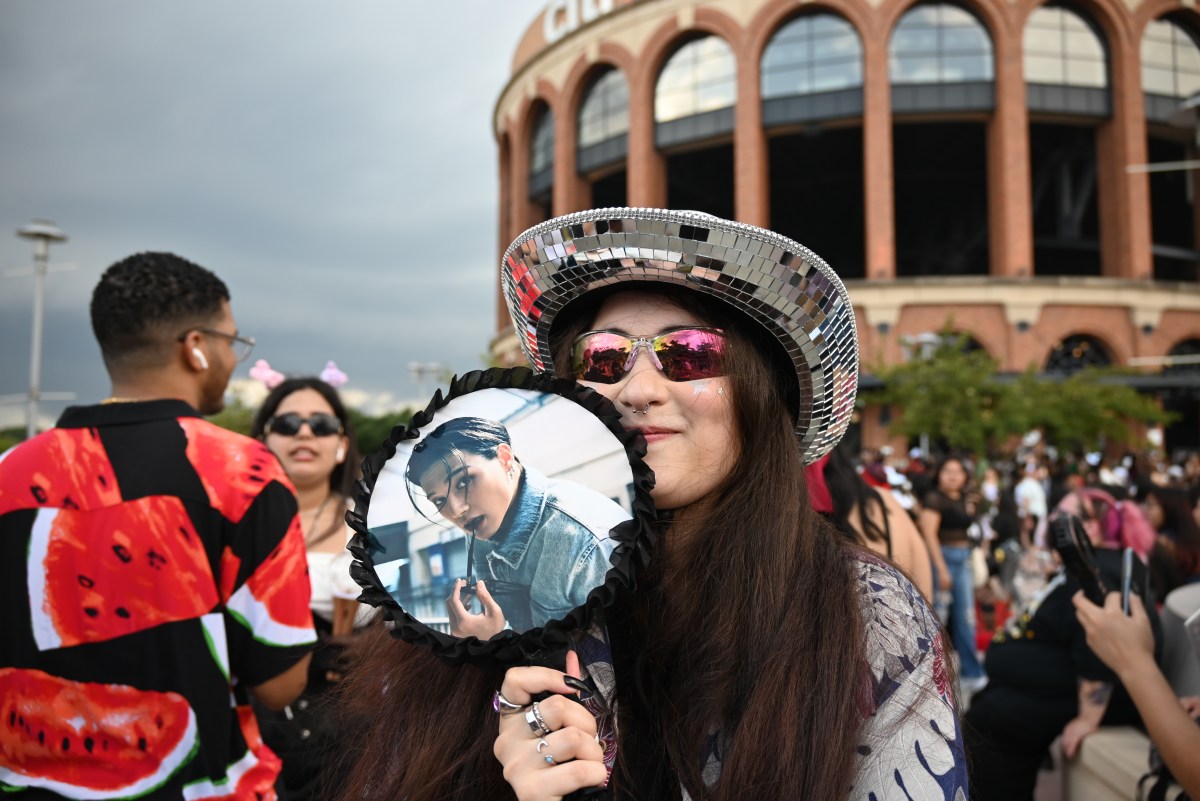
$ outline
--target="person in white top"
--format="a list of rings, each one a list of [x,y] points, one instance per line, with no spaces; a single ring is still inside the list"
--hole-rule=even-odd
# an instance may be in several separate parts
[[[1021,520],[1021,544],[1024,549],[1034,545],[1040,548],[1045,546],[1045,533],[1048,510],[1046,493],[1038,476],[1039,468],[1036,462],[1028,462],[1025,467],[1023,479],[1014,487],[1014,499],[1016,503],[1018,515]]]
[[[345,522],[349,491],[360,462],[349,417],[335,387],[318,377],[284,379],[272,389],[255,416],[251,432],[276,455],[294,486],[305,541],[312,596],[310,604],[319,638],[305,695],[279,715],[258,711],[265,742],[284,760],[280,781],[290,799],[317,798],[324,754],[334,739],[332,720],[317,701],[339,677],[345,639],[355,626],[367,623],[374,610],[351,600],[361,591],[348,573],[352,557],[345,547],[352,533]]]

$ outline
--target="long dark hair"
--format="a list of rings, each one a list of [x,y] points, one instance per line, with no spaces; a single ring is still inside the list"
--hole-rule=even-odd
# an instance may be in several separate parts
[[[826,518],[850,542],[866,544],[870,542],[888,542],[888,552],[891,553],[890,538],[886,506],[881,495],[858,474],[844,450],[846,446],[842,443],[832,451],[824,468],[823,473],[833,504],[833,511]],[[854,526],[850,518],[853,511],[857,511],[861,527],[861,531]],[[876,519],[883,522],[882,526],[877,523]]]
[[[329,405],[340,422],[344,433],[348,441],[345,456],[341,463],[336,465],[329,478],[330,489],[337,494],[348,497],[361,463],[361,458],[357,449],[354,428],[338,392],[334,387],[317,377],[298,377],[287,379],[272,389],[255,414],[251,427],[251,436],[258,439],[264,438],[267,423],[275,414],[279,406],[285,398],[300,390],[309,389],[318,392]]]
[[[728,476],[714,492],[665,521],[658,555],[632,595],[617,602],[606,617],[617,675],[619,748],[612,787],[621,799],[678,798],[681,784],[694,799],[742,799],[748,794],[782,794],[820,801],[844,798],[852,781],[867,682],[863,621],[850,547],[809,506],[804,474],[779,376],[752,323],[742,323],[734,313],[688,295],[670,296],[682,307],[725,329],[731,347],[727,368],[737,444]],[[498,721],[489,700],[504,675],[500,669],[440,667],[429,653],[375,633],[367,642],[367,655],[342,690],[363,729],[348,755],[352,769],[339,775],[337,798],[472,799],[512,798],[491,750]],[[555,338],[556,369],[565,376],[566,344],[591,323],[597,302],[572,311],[572,320]],[[724,757],[719,780],[709,789],[704,784],[700,759],[716,725],[721,733]]]
[[[1163,512],[1163,525],[1159,532],[1168,536],[1172,541],[1171,545],[1183,579],[1195,574],[1200,566],[1200,530],[1192,514],[1192,505],[1186,490],[1154,485],[1147,489],[1146,494],[1155,498]]]

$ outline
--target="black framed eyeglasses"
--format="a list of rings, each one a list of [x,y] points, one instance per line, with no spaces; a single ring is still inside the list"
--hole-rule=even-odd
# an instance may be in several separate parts
[[[255,337],[245,337],[235,333],[230,333],[207,327],[196,327],[183,332],[177,337],[177,341],[183,342],[191,331],[196,331],[208,335],[218,336],[229,340],[237,362],[242,362],[249,356],[255,346],[256,342]]]

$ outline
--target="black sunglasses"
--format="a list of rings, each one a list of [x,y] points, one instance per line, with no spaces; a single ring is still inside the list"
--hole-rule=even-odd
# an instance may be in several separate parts
[[[306,419],[297,413],[287,413],[271,417],[267,422],[265,428],[268,433],[273,433],[285,436],[294,436],[298,434],[302,426],[307,423],[313,435],[317,437],[333,436],[342,432],[342,424],[336,416],[324,413],[316,413]]]

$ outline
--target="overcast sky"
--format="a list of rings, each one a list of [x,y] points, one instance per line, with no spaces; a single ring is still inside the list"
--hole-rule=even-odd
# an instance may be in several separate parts
[[[480,367],[494,329],[497,251],[497,158],[490,118],[520,36],[544,5],[544,0],[457,0],[437,3],[396,0],[234,2],[187,0],[5,0],[0,6],[0,271],[30,264],[32,244],[15,236],[15,229],[36,217],[53,219],[71,238],[51,251],[51,263],[78,263],[79,270],[49,275],[42,390],[76,392],[83,403],[107,396],[108,385],[86,315],[91,290],[107,265],[138,250],[171,250],[215,271],[230,287],[239,328],[259,339],[255,354],[235,374],[242,377],[259,356],[286,373],[312,374],[333,358],[351,377],[346,389],[370,394],[374,406],[394,406],[417,397],[409,362],[439,362],[458,372]],[[0,288],[0,395],[27,391],[33,278],[3,277]],[[0,426],[21,423],[23,406],[0,406]],[[52,420],[65,404],[45,402],[43,410]]]

